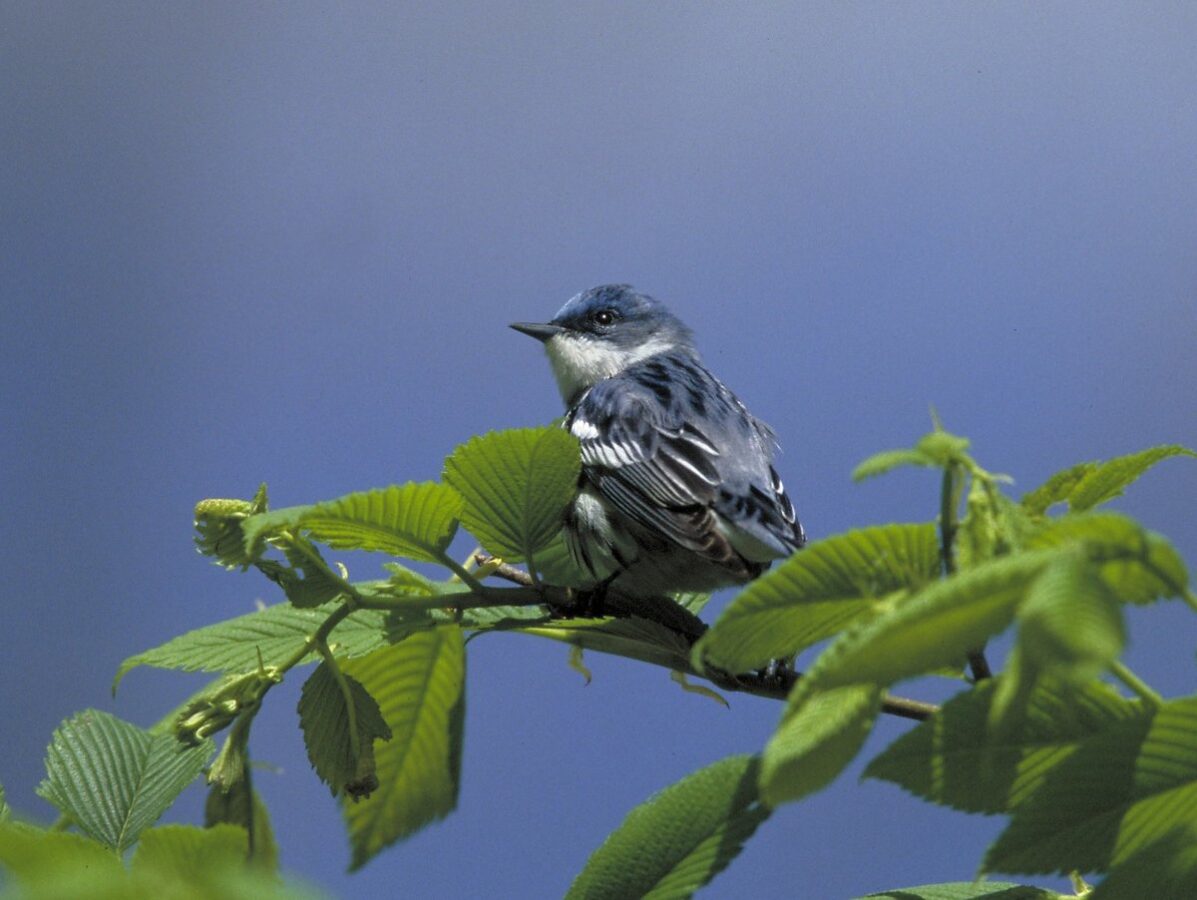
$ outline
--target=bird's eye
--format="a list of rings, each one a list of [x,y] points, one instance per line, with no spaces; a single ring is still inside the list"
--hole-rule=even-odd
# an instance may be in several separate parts
[[[593,317],[594,321],[601,326],[610,326],[615,320],[616,316],[613,310],[604,309],[596,312]]]

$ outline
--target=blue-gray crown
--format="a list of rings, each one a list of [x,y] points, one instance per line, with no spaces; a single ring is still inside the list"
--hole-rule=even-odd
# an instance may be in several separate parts
[[[514,328],[544,341],[564,331],[620,347],[636,347],[652,341],[664,346],[693,349],[691,331],[659,301],[623,283],[598,286],[577,294],[560,309],[550,322],[545,324],[519,323]]]

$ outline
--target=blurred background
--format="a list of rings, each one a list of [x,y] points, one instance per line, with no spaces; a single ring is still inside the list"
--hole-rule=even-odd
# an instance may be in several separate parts
[[[53,811],[34,795],[46,743],[61,718],[90,705],[148,725],[205,677],[138,669],[112,700],[109,679],[123,657],[280,596],[261,577],[225,573],[194,553],[191,508],[204,496],[249,496],[264,479],[278,507],[438,474],[445,455],[475,432],[548,422],[562,410],[541,349],[506,323],[549,318],[572,293],[601,282],[628,281],[668,302],[695,330],[708,362],[778,433],[785,451],[778,465],[813,539],[867,524],[934,517],[937,477],[915,470],[854,486],[849,471],[870,452],[911,442],[930,427],[929,405],[1021,494],[1061,467],[1170,441],[1197,445],[1197,60],[1194,4],[492,4],[132,3],[0,2],[0,296],[3,654],[0,658],[0,782],[19,811],[49,820]],[[735,695],[729,709],[680,691],[665,671],[591,654],[592,685],[568,668],[562,645],[498,634],[470,644],[464,776],[458,812],[347,876],[348,851],[335,803],[308,767],[294,715],[300,677],[273,693],[254,730],[254,755],[280,767],[256,780],[272,810],[286,868],[337,896],[558,897],[603,837],[652,792],[729,753],[759,750],[779,717],[779,704]],[[842,897],[928,881],[970,879],[1002,821],[939,811],[876,781],[858,785],[859,763],[826,792],[778,811],[705,897]],[[1175,603],[1131,612],[1130,666],[1167,694],[1191,692],[1197,620]],[[1151,472],[1117,505],[1168,536],[1197,565],[1197,463],[1172,459]],[[887,718],[865,755],[910,727]],[[196,820],[203,795],[194,789],[172,816]],[[907,684],[902,692],[935,699],[951,686]]]

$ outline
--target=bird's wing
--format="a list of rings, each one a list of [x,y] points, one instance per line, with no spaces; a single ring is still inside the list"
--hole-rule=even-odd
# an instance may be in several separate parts
[[[716,548],[713,543],[723,543],[711,511],[723,483],[717,463],[721,451],[693,424],[679,420],[655,397],[636,384],[617,384],[614,380],[595,386],[572,412],[567,425],[579,440],[585,473],[603,497],[625,516],[689,549],[717,557],[726,556],[727,548]]]

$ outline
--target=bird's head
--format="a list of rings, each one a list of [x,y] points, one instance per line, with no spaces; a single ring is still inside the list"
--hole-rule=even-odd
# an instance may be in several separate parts
[[[570,406],[591,386],[655,355],[680,350],[694,353],[691,332],[662,303],[625,285],[603,285],[583,292],[570,299],[548,323],[513,323],[511,327],[543,342],[563,397]]]

